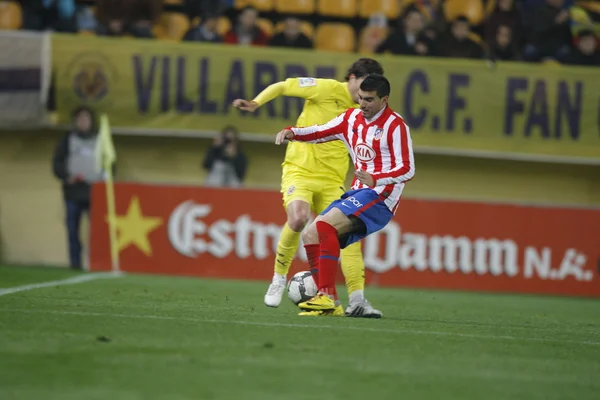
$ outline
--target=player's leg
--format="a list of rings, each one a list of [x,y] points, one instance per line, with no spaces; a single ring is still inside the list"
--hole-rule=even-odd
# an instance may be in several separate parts
[[[281,187],[284,189],[284,206],[286,210],[287,220],[284,226],[279,239],[276,253],[273,278],[271,283],[264,298],[265,304],[270,307],[278,307],[280,304],[285,291],[287,276],[292,261],[297,251],[301,233],[305,226],[310,216],[312,197],[311,191],[307,188],[299,188],[293,185],[287,185],[285,178]]]
[[[324,310],[331,306],[335,295],[335,278],[337,263],[341,248],[345,248],[352,244],[381,229],[390,221],[393,215],[379,194],[370,189],[361,189],[346,193],[341,199],[334,202],[327,208],[303,234],[303,240],[307,243],[314,243],[318,241],[320,245],[319,267],[320,271],[318,285],[320,294],[306,302],[299,304],[300,307],[305,309]],[[365,300],[349,311],[357,310],[350,316],[368,316],[374,318],[378,318],[382,316],[380,312],[376,312]],[[325,297],[329,297],[328,301]]]
[[[317,285],[320,293],[310,300],[299,305],[301,309],[308,310],[299,315],[344,315],[341,304],[338,300],[335,281],[339,260],[341,247],[338,237],[345,235],[352,231],[360,230],[361,221],[356,218],[350,218],[336,208],[329,208],[324,215],[319,216],[305,231],[302,236],[305,246],[312,245],[319,245],[318,267],[319,271]]]
[[[363,259],[361,244],[358,242],[349,246],[341,251],[341,265],[350,301],[364,297],[365,273],[365,267]],[[315,209],[320,214],[331,204],[340,198],[344,193],[344,189],[340,186],[331,185],[326,187],[319,193],[315,197]]]
[[[349,298],[349,305],[346,310],[346,316],[371,318],[382,315],[381,311],[374,309],[365,298],[364,294],[365,280],[365,268],[362,251],[362,247],[360,242],[356,242],[341,250],[341,267],[344,275],[347,291]],[[331,185],[325,188],[314,197],[315,209],[320,213],[344,194],[343,187]]]

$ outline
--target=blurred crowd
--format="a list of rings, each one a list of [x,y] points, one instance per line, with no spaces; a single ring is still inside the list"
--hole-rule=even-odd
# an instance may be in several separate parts
[[[62,32],[76,32],[100,35],[181,40],[195,42],[219,42],[242,45],[360,51],[366,53],[388,53],[402,55],[431,56],[538,62],[552,60],[560,63],[591,66],[600,64],[600,42],[599,37],[600,3],[565,0],[398,0],[399,17],[391,18],[383,12],[374,12],[369,18],[345,15],[343,9],[337,17],[331,13],[320,14],[321,7],[317,5],[311,14],[285,13],[238,5],[254,3],[252,1],[214,0],[19,0],[23,12],[21,28],[31,30],[51,29]],[[339,42],[347,32],[340,25],[350,26],[352,34],[346,41],[354,41],[343,49],[329,48],[326,42],[334,39]],[[323,41],[314,33],[324,24],[335,25],[337,30],[327,31]],[[337,2],[346,5],[354,1]]]

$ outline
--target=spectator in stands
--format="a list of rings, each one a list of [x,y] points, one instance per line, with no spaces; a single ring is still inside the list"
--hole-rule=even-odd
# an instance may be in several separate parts
[[[498,0],[494,10],[487,19],[485,23],[485,31],[484,38],[489,48],[490,47],[494,46],[497,40],[498,30],[499,26],[504,26],[510,29],[512,41],[519,46],[521,45],[521,24],[522,18],[519,11],[516,6],[514,0]]]
[[[86,31],[93,32],[97,31],[98,27],[98,23],[94,12],[91,6],[85,5],[78,5],[76,14],[77,28],[78,31]]]
[[[225,35],[224,42],[231,44],[247,45],[264,46],[268,44],[269,36],[257,26],[257,22],[259,15],[258,10],[253,7],[248,6],[242,10],[238,18],[237,24]]]
[[[301,25],[300,20],[294,17],[289,17],[285,19],[283,31],[275,35],[270,39],[269,44],[270,46],[277,47],[302,48],[309,49],[313,47],[313,43],[301,30]]]
[[[568,9],[563,8],[565,0],[546,0],[545,3],[534,8],[528,20],[530,20],[529,29],[530,29],[528,43],[524,51],[524,58],[528,61],[538,61],[545,58],[559,58],[563,56],[568,52],[571,39],[571,33],[569,27],[570,21],[570,17]]]
[[[37,30],[39,31],[48,29],[60,32],[76,32],[77,28],[75,18],[75,0],[19,0],[23,10],[23,29],[30,30]]]
[[[389,52],[393,54],[397,54],[412,55],[417,54],[415,47],[419,33],[420,33],[424,26],[424,19],[422,14],[417,8],[409,7],[402,18],[399,28],[390,34],[376,49],[376,53],[382,53]]]
[[[227,1],[221,0],[185,0],[183,4],[185,12],[191,20],[198,17],[205,19],[210,15],[212,16],[217,15],[221,15],[226,8],[230,6]]]
[[[452,23],[450,29],[450,33],[441,39],[439,51],[441,56],[459,58],[482,58],[484,54],[483,48],[476,42],[469,38],[470,30],[470,24],[468,19],[464,16],[458,16]]]
[[[162,8],[162,0],[98,0],[98,19],[102,25],[98,32],[100,35],[117,36],[125,34],[129,34],[136,37],[145,38],[153,38],[152,26],[159,18]]]
[[[199,24],[190,28],[183,38],[184,41],[208,42],[217,43],[221,43],[223,39],[218,32],[218,15],[206,15],[203,21]]]
[[[427,35],[422,31],[417,38],[415,45],[415,55],[424,56],[431,56],[435,55],[435,48],[434,41]]]
[[[511,61],[519,60],[520,56],[517,44],[514,39],[511,27],[504,25],[499,25],[494,40],[487,46],[490,53],[490,58],[493,60]]]
[[[56,148],[53,159],[53,171],[55,176],[62,181],[62,186],[66,209],[66,223],[68,234],[69,258],[71,268],[78,269],[82,268],[81,251],[81,245],[79,231],[81,217],[84,212],[89,213],[90,205],[90,191],[92,183],[102,180],[102,172],[97,171],[95,151],[97,139],[97,131],[95,125],[93,112],[89,108],[79,107],[73,114],[74,128],[61,139]]]
[[[566,64],[585,66],[600,66],[600,52],[597,38],[593,31],[589,30],[581,30],[577,36],[576,41],[576,47],[571,50],[561,61]]]
[[[246,174],[247,164],[247,158],[241,149],[238,129],[232,126],[226,126],[219,135],[215,137],[213,145],[208,151],[203,162],[203,166],[208,172],[205,182],[206,186],[227,187],[237,187],[241,186]]]

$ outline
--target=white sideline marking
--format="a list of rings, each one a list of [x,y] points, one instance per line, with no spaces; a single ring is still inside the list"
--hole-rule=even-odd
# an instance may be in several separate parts
[[[35,310],[26,309],[2,309],[2,311],[25,313],[40,313],[68,315],[123,318],[179,321],[198,323],[226,324],[283,327],[317,329],[348,330],[398,334],[440,336],[470,338],[474,339],[534,342],[565,344],[573,344],[595,346],[600,346],[600,342],[596,341],[583,341],[539,338],[531,337],[518,337],[507,335],[484,335],[450,332],[403,329],[374,328],[368,327],[340,325],[317,325],[294,323],[283,323],[254,321],[232,320],[202,319],[183,317],[170,317],[166,316],[104,313],[69,311]]]
[[[9,288],[0,289],[0,296],[26,291],[42,288],[77,284],[98,279],[104,279],[120,277],[124,275],[122,272],[109,272],[107,273],[92,273],[73,277],[61,280],[50,281],[46,282],[13,287]]]

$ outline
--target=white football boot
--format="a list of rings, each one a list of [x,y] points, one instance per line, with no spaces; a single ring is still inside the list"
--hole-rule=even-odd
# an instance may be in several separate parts
[[[350,303],[345,312],[346,317],[365,318],[374,318],[378,319],[384,317],[381,311],[374,308],[367,300],[363,298],[359,302]]]
[[[274,274],[272,282],[269,286],[264,298],[264,302],[266,306],[271,307],[277,307],[281,304],[282,298],[286,288],[286,277],[278,274]]]

